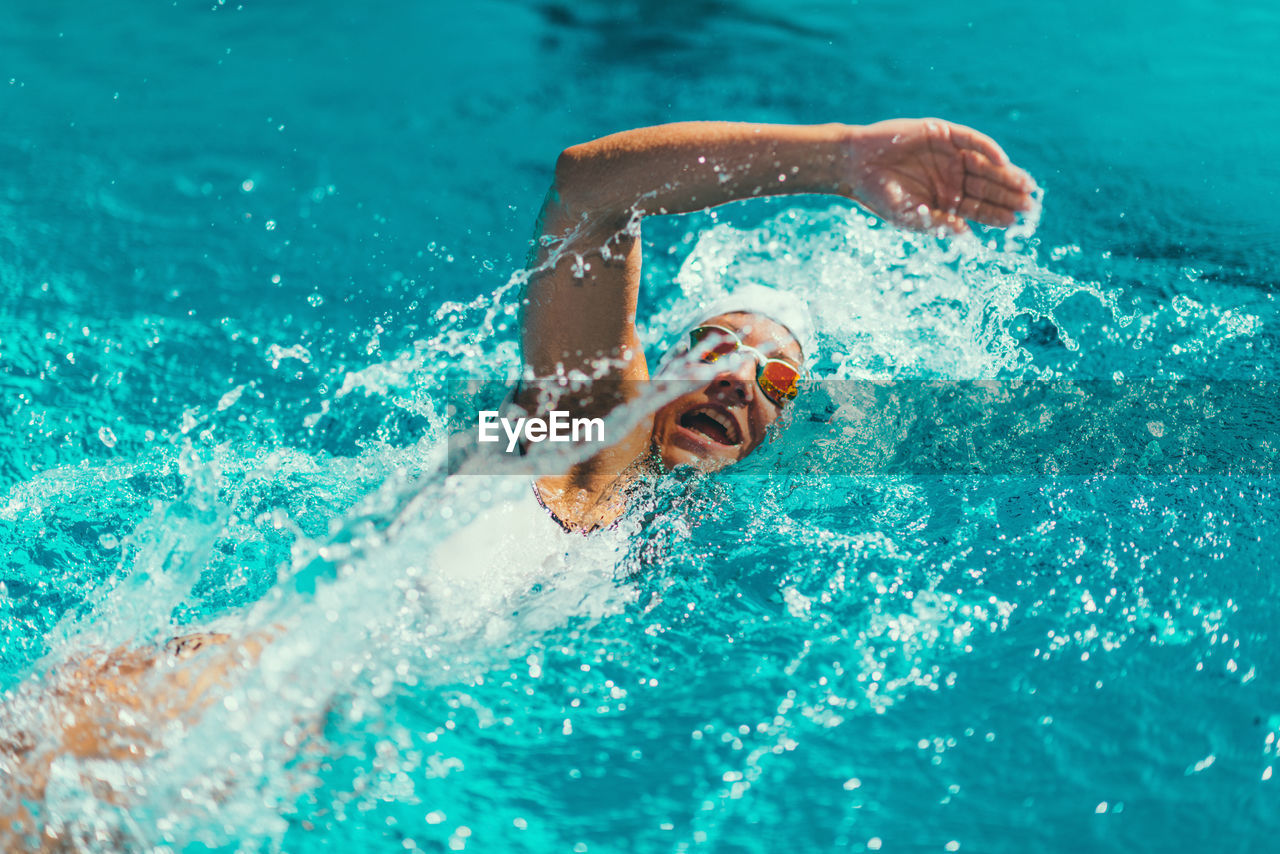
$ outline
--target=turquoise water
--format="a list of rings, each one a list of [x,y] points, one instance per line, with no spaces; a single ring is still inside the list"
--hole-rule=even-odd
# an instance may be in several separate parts
[[[500,511],[520,479],[441,478],[448,381],[509,378],[516,369],[513,287],[555,156],[564,146],[622,128],[699,117],[807,123],[936,114],[989,132],[1046,190],[1035,235],[957,251],[883,228],[826,199],[781,199],[646,224],[645,331],[658,353],[684,300],[755,273],[808,292],[822,319],[825,379],[1269,380],[1276,377],[1280,81],[1273,55],[1280,14],[1267,3],[1082,3],[1060,11],[997,1],[928,10],[891,3],[296,4],[246,3],[130,7],[47,2],[12,10],[0,38],[0,358],[5,442],[0,450],[0,685],[20,698],[31,674],[88,648],[162,641],[186,625],[286,630],[222,703],[170,735],[167,749],[140,762],[59,766],[40,815],[90,848],[257,850],[685,851],[868,850],[898,851],[1265,850],[1280,827],[1274,769],[1280,750],[1273,476],[982,475],[921,473],[922,434],[828,385],[821,422],[803,418],[742,475],[670,478],[617,534],[572,543],[564,560],[542,562],[536,533]],[[908,461],[885,474],[854,476],[850,446]],[[16,702],[4,731],[41,722]]]

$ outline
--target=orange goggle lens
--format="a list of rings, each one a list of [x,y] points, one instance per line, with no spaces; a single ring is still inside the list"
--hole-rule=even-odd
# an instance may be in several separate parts
[[[704,348],[700,359],[705,363],[713,363],[722,357],[738,350],[742,343],[731,331],[718,327],[703,326],[690,331],[690,349]]]
[[[798,393],[799,371],[792,365],[782,360],[769,360],[759,365],[757,372],[757,381],[761,388],[769,398],[780,405],[795,399]]]
[[[724,356],[739,350],[745,350],[753,354],[757,361],[757,382],[764,394],[777,405],[782,406],[796,397],[798,393],[799,369],[791,363],[784,360],[767,358],[759,351],[744,344],[733,331],[716,326],[704,326],[692,330],[690,334],[690,349],[702,349],[701,360],[705,363],[713,363]]]

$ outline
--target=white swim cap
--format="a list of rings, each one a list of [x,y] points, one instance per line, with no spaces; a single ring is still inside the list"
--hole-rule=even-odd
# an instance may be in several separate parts
[[[749,284],[740,287],[695,312],[686,322],[676,343],[660,360],[657,373],[661,373],[679,353],[689,332],[710,318],[729,313],[742,312],[761,315],[782,325],[792,334],[800,345],[805,363],[812,364],[817,357],[817,343],[811,315],[806,303],[792,293],[757,284]]]

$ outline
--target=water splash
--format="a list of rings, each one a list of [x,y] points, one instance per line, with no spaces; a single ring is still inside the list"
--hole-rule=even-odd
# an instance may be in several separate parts
[[[92,578],[59,577],[71,604],[54,630],[18,630],[50,648],[35,671],[114,645],[155,645],[195,624],[242,638],[271,638],[250,668],[236,668],[199,715],[165,722],[142,759],[56,758],[39,812],[42,822],[86,847],[208,845],[290,849],[312,829],[363,821],[430,845],[464,847],[473,838],[510,850],[566,848],[596,840],[576,780],[608,798],[646,783],[667,823],[630,827],[643,843],[742,842],[738,810],[775,808],[790,778],[832,776],[832,809],[907,781],[875,779],[901,738],[932,768],[969,749],[996,749],[995,729],[957,722],[929,700],[983,686],[984,669],[1018,660],[1011,706],[1031,709],[1039,699],[1022,686],[1098,661],[1178,647],[1241,681],[1260,652],[1238,644],[1239,607],[1256,581],[1223,592],[1192,564],[1231,552],[1247,563],[1252,541],[1227,539],[1263,497],[1255,483],[1224,486],[1203,500],[1223,507],[1224,522],[1200,525],[1201,505],[1162,483],[835,477],[822,432],[852,428],[860,400],[833,401],[850,415],[793,424],[742,478],[670,477],[635,507],[615,536],[565,540],[529,502],[526,477],[444,477],[443,380],[515,373],[512,291],[524,281],[518,274],[490,295],[442,308],[420,341],[399,353],[372,346],[368,365],[326,365],[320,349],[275,344],[262,351],[263,366],[312,365],[328,383],[307,427],[321,430],[368,404],[420,416],[422,436],[362,434],[366,449],[352,457],[270,446],[290,436],[230,433],[264,406],[253,381],[222,386],[172,430],[173,441],[111,464],[54,470],[14,485],[0,503],[0,519],[31,543],[50,529],[63,557],[31,556],[30,584],[41,567],[88,563]],[[702,235],[680,268],[677,299],[657,304],[645,342],[660,347],[687,305],[712,298],[727,284],[758,279],[805,293],[821,322],[826,378],[1038,376],[1049,355],[1102,337],[1091,315],[1073,310],[1082,296],[1106,322],[1126,331],[1117,293],[1052,271],[1037,260],[1030,230],[995,245],[901,235],[852,210],[786,211],[752,230],[718,225]],[[11,689],[2,738],[48,727],[40,680]],[[879,720],[902,722],[878,731],[888,746],[852,749],[852,734]],[[886,412],[870,436],[889,455],[903,445]],[[1233,322],[1216,335],[1226,342],[1257,336],[1257,327]],[[1203,308],[1171,301],[1170,316],[1199,319]],[[1142,322],[1140,335],[1165,344],[1168,327]],[[144,687],[157,693],[182,665],[172,665]],[[912,717],[921,706],[935,714],[927,727]],[[0,601],[13,614],[15,581]]]
[[[1046,269],[1035,258],[1033,234],[1036,216],[1005,236],[1002,247],[993,239],[985,243],[977,238],[939,240],[931,235],[906,235],[857,210],[840,207],[817,213],[796,209],[785,211],[755,228],[743,229],[721,224],[708,230],[685,260],[677,277],[682,303],[658,314],[649,342],[670,340],[685,303],[706,304],[734,282],[758,281],[803,295],[818,320],[824,360],[818,370],[824,377],[840,379],[915,376],[968,379],[1034,372],[1035,354],[1017,332],[1016,320],[1048,322],[1056,339],[1071,350],[1078,346],[1055,309],[1080,294],[1096,300],[1117,323],[1122,319],[1116,294]]]

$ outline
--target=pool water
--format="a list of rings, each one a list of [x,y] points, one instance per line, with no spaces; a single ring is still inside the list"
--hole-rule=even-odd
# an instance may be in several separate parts
[[[888,851],[1265,850],[1280,828],[1280,699],[1272,470],[1120,475],[1107,459],[1062,473],[932,466],[931,449],[964,427],[960,408],[929,426],[866,405],[864,385],[934,381],[1268,381],[1276,379],[1280,85],[1273,55],[1280,11],[1265,2],[1078,3],[1061,9],[993,1],[909,10],[896,3],[338,3],[180,2],[130,9],[50,0],[10,11],[0,67],[0,387],[0,686],[11,698],[0,736],[42,723],[26,705],[35,674],[88,649],[159,642],[189,626],[280,633],[259,664],[142,762],[56,762],[40,819],[87,850]],[[447,406],[454,381],[515,376],[518,277],[556,155],[565,146],[627,127],[684,119],[861,122],[934,114],[987,131],[1045,188],[1039,223],[959,247],[897,232],[829,198],[772,199],[645,223],[644,335],[660,354],[683,305],[756,276],[807,293],[820,319],[822,382],[768,451],[732,476],[671,476],[613,533],[568,541],[531,523],[519,475],[445,477]],[[1262,402],[1238,448],[1242,460],[1272,439],[1276,411]],[[1066,452],[1051,436],[1023,450],[1032,460]]]

